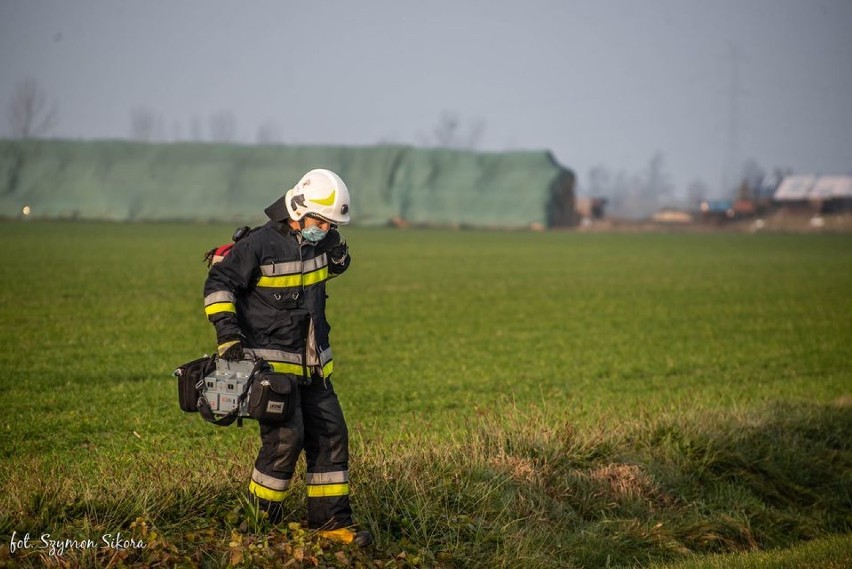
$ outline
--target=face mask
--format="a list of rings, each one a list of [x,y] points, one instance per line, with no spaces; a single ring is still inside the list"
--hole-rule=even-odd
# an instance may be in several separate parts
[[[323,239],[327,235],[327,231],[323,230],[318,226],[312,226],[301,229],[301,233],[304,239],[312,243],[317,243]]]

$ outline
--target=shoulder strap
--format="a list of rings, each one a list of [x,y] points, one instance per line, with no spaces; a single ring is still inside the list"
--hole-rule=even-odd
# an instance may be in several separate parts
[[[215,264],[222,260],[228,254],[235,244],[243,238],[264,226],[251,227],[247,226],[242,226],[236,229],[232,237],[232,242],[215,247],[205,252],[202,260],[207,263],[207,268],[210,269]]]

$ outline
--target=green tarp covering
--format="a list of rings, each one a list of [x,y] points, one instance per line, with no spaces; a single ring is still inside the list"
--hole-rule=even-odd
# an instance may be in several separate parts
[[[197,143],[154,144],[122,141],[0,140],[0,217],[19,218],[27,206],[31,218],[130,220],[209,220],[262,222],[264,208],[293,186],[306,171],[320,166],[339,172],[351,190],[353,223],[361,225],[385,225],[393,220],[418,225],[489,227],[565,226],[574,224],[574,174],[557,163],[548,151],[490,153],[442,149],[421,149],[405,146],[349,147],[318,146],[250,146]]]

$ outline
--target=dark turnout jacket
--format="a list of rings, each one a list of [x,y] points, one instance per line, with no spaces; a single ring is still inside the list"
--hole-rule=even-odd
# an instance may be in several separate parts
[[[329,338],[330,327],[325,314],[327,280],[344,272],[350,263],[347,247],[334,228],[317,245],[304,240],[299,232],[293,230],[284,221],[269,221],[238,241],[224,258],[212,266],[204,286],[204,302],[206,314],[215,327],[219,344],[239,339],[249,352],[270,362],[275,370],[299,375],[328,377],[333,372],[332,353]]]

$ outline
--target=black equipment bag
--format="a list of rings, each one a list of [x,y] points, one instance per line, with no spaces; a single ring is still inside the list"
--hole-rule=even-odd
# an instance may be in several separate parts
[[[198,405],[204,378],[215,369],[216,365],[214,356],[204,356],[179,366],[172,374],[177,377],[178,394],[180,409],[186,412],[196,412],[199,410]]]
[[[299,379],[296,375],[280,373],[269,370],[257,372],[250,392],[247,407],[248,414],[256,420],[269,423],[280,424],[286,422],[291,418],[296,407],[299,403]]]
[[[267,372],[271,370],[270,364],[261,358],[255,360],[253,368],[242,392],[239,396],[234,407],[231,411],[224,415],[217,417],[214,413],[208,401],[202,394],[198,402],[198,411],[204,419],[213,424],[219,426],[228,426],[237,421],[238,426],[242,426],[242,417],[240,412],[243,405],[252,389],[253,384],[261,371]]]
[[[218,426],[229,426],[235,421],[242,426],[241,408],[248,397],[257,376],[261,374],[272,374],[270,365],[263,359],[256,359],[250,376],[236,402],[234,409],[226,414],[217,417],[204,395],[204,386],[205,378],[217,369],[218,355],[202,357],[191,361],[178,367],[172,374],[178,378],[178,393],[180,409],[187,412],[198,412],[205,420]],[[278,406],[272,404],[273,416],[280,416],[273,412]],[[287,389],[279,386],[281,382],[276,382],[276,389]],[[291,406],[287,405],[284,409],[290,411]],[[278,396],[272,395],[273,399]]]

